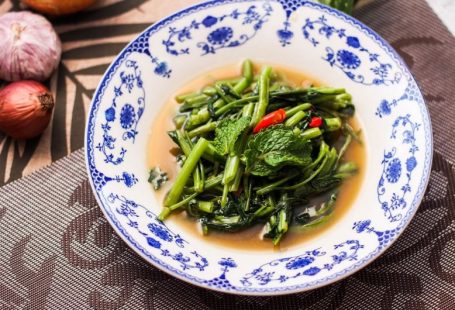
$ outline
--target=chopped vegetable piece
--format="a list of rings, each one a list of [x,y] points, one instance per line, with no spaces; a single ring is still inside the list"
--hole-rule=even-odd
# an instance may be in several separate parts
[[[289,127],[293,127],[297,126],[297,125],[301,120],[305,118],[307,114],[306,113],[302,111],[299,111],[291,117],[285,122],[285,126]]]
[[[289,118],[296,114],[297,113],[301,111],[305,111],[310,109],[313,106],[309,103],[305,103],[303,104],[302,104],[292,108],[290,108],[287,110],[286,111],[286,117]]]
[[[253,133],[257,133],[263,129],[264,129],[273,125],[279,124],[283,122],[285,120],[286,116],[286,111],[283,109],[279,109],[275,111],[268,114],[263,117],[255,127],[253,131]]]
[[[167,173],[162,171],[159,167],[154,167],[156,168],[151,169],[149,175],[148,182],[152,184],[154,190],[159,190],[169,179]]]
[[[332,213],[334,209],[337,197],[337,194],[332,194],[329,199],[329,200],[323,203],[318,207],[314,206],[309,208],[306,212],[300,214],[295,217],[296,222],[300,225],[298,229],[314,227],[318,226],[327,221]]]
[[[259,79],[259,101],[256,103],[251,122],[251,125],[254,126],[260,121],[265,114],[267,107],[269,103],[269,96],[270,76],[272,72],[272,67],[265,67],[263,70]]]
[[[342,125],[341,120],[340,118],[326,118],[325,121],[325,127],[328,132],[340,130]]]
[[[323,132],[321,131],[319,127],[314,127],[316,128],[311,128],[304,131],[301,135],[304,138],[308,140],[320,137],[321,136]]]
[[[310,122],[308,126],[312,128],[319,127],[322,125],[323,121],[321,117],[313,117]]]
[[[166,198],[164,203],[165,207],[169,207],[178,202],[183,191],[183,189],[188,179],[196,166],[198,162],[208,145],[208,141],[203,138],[200,138],[195,146],[191,151],[186,160],[183,166]]]

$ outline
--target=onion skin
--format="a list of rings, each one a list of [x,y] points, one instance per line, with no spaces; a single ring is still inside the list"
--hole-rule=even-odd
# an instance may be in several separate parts
[[[21,2],[25,4],[31,8],[42,13],[51,15],[56,16],[65,15],[75,13],[84,9],[88,7],[93,4],[97,0],[22,0]]]
[[[0,79],[8,81],[30,80],[45,81],[50,77],[59,64],[61,56],[61,41],[50,23],[42,16],[29,12],[10,12],[0,16]]]
[[[40,83],[33,81],[21,81],[12,83],[0,90],[0,130],[9,136],[16,139],[28,139],[33,138],[41,134],[47,127],[51,118],[54,105],[54,99],[48,88]]]

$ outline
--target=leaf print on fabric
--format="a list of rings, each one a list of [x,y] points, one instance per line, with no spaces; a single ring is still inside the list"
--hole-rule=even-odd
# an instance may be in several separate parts
[[[15,280],[25,288],[27,293],[26,301],[24,307],[26,309],[45,309],[47,300],[49,294],[56,264],[57,255],[52,255],[46,258],[35,271],[29,268],[24,260],[24,256],[26,249],[28,243],[32,240],[32,235],[24,236],[20,241],[17,242],[12,250],[9,265],[10,263],[11,270],[15,277]]]
[[[83,147],[84,127],[87,108],[97,84],[98,80],[105,71],[114,56],[133,38],[145,28],[154,22],[155,17],[142,18],[142,23],[132,23],[122,19],[119,25],[118,16],[129,13],[138,16],[145,16],[145,12],[141,12],[136,9],[146,4],[146,0],[119,1],[113,0],[100,0],[96,8],[90,9],[90,14],[83,12],[63,17],[51,18],[52,22],[56,27],[62,41],[63,49],[62,62],[55,74],[52,82],[47,83],[53,92],[58,103],[55,108],[51,124],[42,136],[28,141],[14,141],[0,133],[0,186],[23,176],[24,172],[29,173],[36,169],[49,164]],[[19,0],[3,0],[0,6],[0,11],[7,9],[17,10],[21,9]],[[104,24],[97,25],[102,19]]]
[[[145,264],[136,254],[130,252],[124,259],[120,259],[111,264],[102,274],[101,280],[103,286],[97,288],[90,293],[88,302],[91,307],[105,309],[120,309],[131,299],[134,287],[140,287],[145,283],[146,287],[145,291],[147,296],[141,303],[147,303],[153,297],[157,290],[157,286],[168,280],[169,282],[169,277],[162,272]],[[105,296],[105,288],[108,288],[109,296]]]
[[[417,37],[404,37],[391,42],[391,44],[405,61],[408,66],[412,69],[415,63],[414,57],[410,53],[406,51],[409,47],[416,46],[423,47],[420,45],[427,46],[443,45],[443,42],[435,37],[427,36]]]
[[[68,207],[74,207],[77,203],[83,207],[87,209],[90,209],[97,206],[96,198],[94,196],[92,192],[90,184],[88,179],[86,179],[75,189],[69,198],[68,203]]]
[[[129,0],[127,1],[118,1],[111,3],[114,1],[104,1],[104,5],[102,5],[96,9],[90,11],[90,15],[83,11],[69,16],[65,16],[57,18],[53,21],[57,25],[62,25],[78,23],[86,23],[99,21],[114,17],[117,17],[128,12],[139,8],[143,4],[147,2],[147,0]],[[17,0],[14,1],[18,2]]]
[[[141,32],[145,29],[150,26],[150,23],[135,23],[133,24],[112,25],[102,26],[98,26],[82,27],[74,30],[70,30],[62,33],[61,32],[59,36],[62,41],[67,43],[76,41],[85,40],[105,39],[110,37],[114,38],[118,36],[129,35],[135,35]]]
[[[95,58],[99,58],[109,56],[115,56],[120,53],[121,50],[125,47],[128,42],[121,42],[117,43],[103,43],[87,46],[81,47],[77,47],[67,51],[63,52],[62,57],[63,60],[73,60]]]
[[[71,221],[62,237],[62,244],[63,254],[70,264],[86,269],[92,269],[101,268],[111,263],[121,254],[126,250],[126,246],[117,236],[109,226],[110,235],[105,236],[106,241],[99,241],[95,243],[94,240],[90,240],[89,237],[90,233],[97,230],[103,222],[99,223],[99,220],[106,221],[98,207],[95,207],[83,213]],[[85,244],[89,241],[91,241],[99,247],[104,248],[102,256],[94,257],[92,256],[94,255],[86,250],[81,250],[78,244]],[[107,242],[113,245],[108,248],[103,245]]]
[[[6,183],[10,182],[19,178],[22,176],[22,171],[24,170],[31,159],[38,146],[42,136],[39,136],[35,138],[24,141],[20,141],[12,139],[13,138],[3,136],[3,143],[0,137],[0,187],[1,186]],[[9,155],[13,158],[11,163],[7,159]],[[8,170],[11,172],[7,175]],[[0,133],[0,136],[4,135]]]
[[[73,191],[68,200],[68,208],[74,208],[78,206],[84,207],[87,210],[75,217],[66,228],[61,241],[63,254],[71,265],[87,269],[92,269],[101,268],[111,263],[123,253],[126,249],[125,245],[114,232],[107,222],[98,206],[95,198],[92,192],[88,179],[86,179]],[[102,250],[102,254],[98,253],[98,257],[93,257],[93,253],[79,246],[91,243]],[[91,239],[91,233],[94,233],[94,239]]]
[[[26,298],[21,296],[20,294],[4,284],[0,283],[0,305],[5,304],[11,305],[11,307],[16,306],[14,307],[19,307],[25,303],[26,302]],[[7,309],[9,308],[4,308]],[[10,308],[13,309],[15,308]]]

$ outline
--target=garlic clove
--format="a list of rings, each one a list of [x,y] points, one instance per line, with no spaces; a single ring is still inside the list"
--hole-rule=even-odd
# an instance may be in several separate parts
[[[11,12],[0,16],[0,57],[0,79],[8,81],[14,81],[31,79],[39,81],[43,81],[49,78],[57,67],[60,61],[61,55],[61,42],[51,24],[42,16],[28,12]]]

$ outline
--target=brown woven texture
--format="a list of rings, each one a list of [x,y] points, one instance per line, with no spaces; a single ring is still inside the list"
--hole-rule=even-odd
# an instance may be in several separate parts
[[[9,138],[0,132],[0,186],[15,180],[51,163],[83,147],[84,125],[90,102],[93,94],[103,74],[113,59],[129,42],[155,21],[175,11],[200,1],[197,0],[96,0],[94,6],[85,11],[73,15],[62,17],[49,17],[61,39],[63,48],[62,61],[50,80],[46,83],[54,94],[56,103],[53,116],[49,126],[41,136],[25,141],[20,141]],[[27,8],[18,0],[0,0],[0,15],[8,11],[15,11]],[[4,84],[0,81],[0,87]]]
[[[356,16],[387,39],[405,59],[422,87],[430,111],[434,129],[435,151],[430,184],[423,202],[417,214],[402,236],[382,257],[347,279],[317,290],[282,297],[241,297],[208,291],[177,280],[150,266],[135,254],[117,237],[104,218],[94,199],[87,180],[82,149],[47,168],[0,188],[0,309],[409,309],[455,309],[455,166],[455,142],[453,138],[455,131],[455,40],[423,1],[378,0],[356,12]]]

